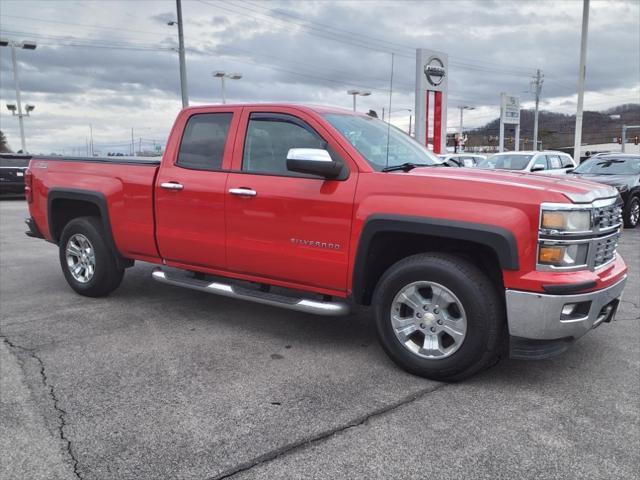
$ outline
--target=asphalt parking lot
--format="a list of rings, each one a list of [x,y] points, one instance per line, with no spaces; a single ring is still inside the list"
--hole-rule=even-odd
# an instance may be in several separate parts
[[[56,246],[24,236],[25,202],[0,201],[1,402],[1,479],[126,479],[425,478],[432,479],[475,478],[498,479],[533,478],[640,478],[640,229],[625,231],[620,249],[630,268],[629,283],[616,321],[591,332],[560,358],[535,362],[507,361],[461,384],[443,384],[408,375],[392,364],[378,345],[366,311],[343,318],[324,318],[236,301],[159,284],[150,279],[152,265],[140,264],[128,271],[121,288],[106,299],[89,299],[78,296],[66,285],[59,267]]]

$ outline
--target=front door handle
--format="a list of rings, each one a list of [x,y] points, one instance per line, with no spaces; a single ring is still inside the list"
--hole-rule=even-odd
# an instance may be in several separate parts
[[[254,197],[258,194],[257,193],[256,191],[249,188],[245,188],[243,187],[241,188],[233,188],[229,189],[229,193],[233,195],[243,196]]]
[[[182,184],[175,182],[165,182],[160,184],[161,188],[171,190],[183,190],[184,186]]]

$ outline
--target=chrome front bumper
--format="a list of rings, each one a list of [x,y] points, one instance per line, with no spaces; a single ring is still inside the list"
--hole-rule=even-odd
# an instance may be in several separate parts
[[[568,295],[553,295],[512,290],[506,290],[506,303],[509,333],[513,337],[538,340],[577,339],[602,322],[612,320],[619,301],[622,295],[627,278],[626,274],[622,279],[613,285],[603,289],[582,294]],[[563,318],[563,307],[570,304],[580,304],[580,312],[570,317]]]

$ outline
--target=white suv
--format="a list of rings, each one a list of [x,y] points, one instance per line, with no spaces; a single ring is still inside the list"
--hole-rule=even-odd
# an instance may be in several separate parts
[[[510,151],[496,154],[479,163],[477,168],[486,169],[498,169],[531,172],[546,174],[566,174],[568,170],[574,169],[577,165],[571,156],[565,153],[556,151]]]
[[[458,153],[454,154],[444,154],[439,156],[443,163],[448,165],[452,167],[476,167],[478,163],[479,163],[487,158],[481,155],[470,153]]]

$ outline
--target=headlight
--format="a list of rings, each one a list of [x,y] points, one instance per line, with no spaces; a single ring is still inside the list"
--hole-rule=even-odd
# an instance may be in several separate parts
[[[586,265],[587,261],[588,247],[588,243],[565,245],[552,245],[543,243],[539,245],[538,254],[538,264],[547,265],[558,267],[574,267]]]
[[[566,232],[585,232],[591,230],[591,214],[590,210],[542,210],[541,229],[556,230]]]

